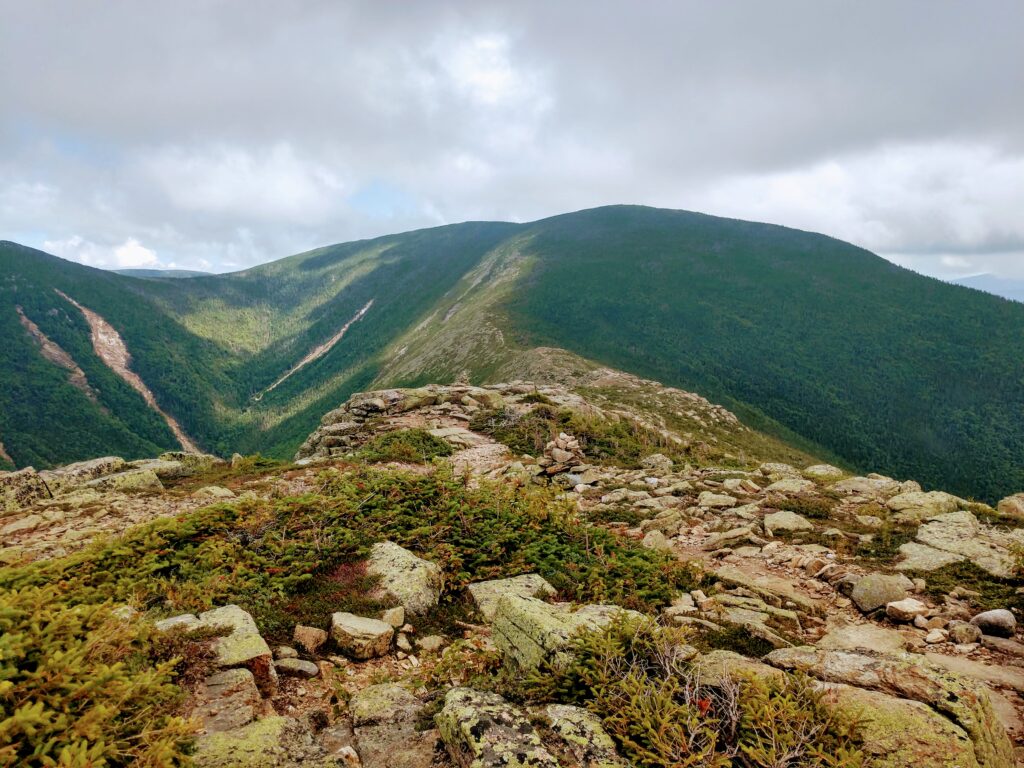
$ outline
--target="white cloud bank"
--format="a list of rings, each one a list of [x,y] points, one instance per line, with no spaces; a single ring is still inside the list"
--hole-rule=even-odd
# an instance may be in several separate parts
[[[42,243],[42,249],[54,255],[90,266],[106,269],[150,268],[171,269],[176,268],[176,264],[161,262],[156,252],[144,246],[136,238],[129,238],[120,244],[103,246],[87,240],[78,234],[62,240],[47,240]]]
[[[985,271],[1024,278],[1024,45],[1024,3],[994,0],[983,5],[915,0],[898,3],[704,2],[594,4],[578,0],[547,4],[444,0],[431,4],[302,3],[286,12],[268,0],[185,1],[171,5],[83,0],[72,14],[57,0],[3,4],[0,33],[0,235],[96,266],[170,266],[228,271],[333,242],[464,220],[528,220],[607,203],[636,203],[695,210],[816,230],[856,243],[920,271],[943,276]],[[47,29],[47,46],[39,45],[38,29]]]

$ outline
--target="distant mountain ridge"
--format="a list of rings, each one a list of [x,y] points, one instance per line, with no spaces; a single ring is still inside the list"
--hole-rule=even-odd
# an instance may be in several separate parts
[[[118,274],[132,277],[143,278],[183,278],[205,276],[212,273],[201,271],[174,269],[119,269],[112,271]]]
[[[290,456],[323,415],[355,391],[466,379],[475,382],[509,381],[528,369],[530,378],[556,380],[583,366],[604,365],[698,393],[735,411],[744,422],[817,456],[992,500],[1024,485],[1024,376],[1024,306],[906,271],[858,247],[821,235],[770,225],[639,206],[609,206],[527,223],[471,222],[330,246],[229,275],[140,280],[84,267],[11,243],[0,244],[0,329],[14,340],[0,355],[0,440],[15,464],[43,466],[99,454],[141,455],[177,445],[165,423],[94,354],[86,321],[55,289],[105,318],[121,335],[137,372],[161,406],[205,450]],[[67,372],[46,360],[19,322],[15,306],[72,357],[99,394],[96,406],[67,382]],[[54,440],[73,413],[73,439]],[[539,346],[555,350],[554,356],[533,354]]]
[[[957,279],[950,281],[955,284],[983,291],[1015,301],[1024,302],[1024,280],[1015,280],[990,274],[981,274]]]

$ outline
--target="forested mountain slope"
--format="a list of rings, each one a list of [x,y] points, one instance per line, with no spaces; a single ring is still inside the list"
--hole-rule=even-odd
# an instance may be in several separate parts
[[[908,272],[854,246],[819,234],[677,211],[614,205],[525,224],[468,223],[331,246],[233,274],[174,280],[142,280],[93,270],[10,244],[0,245],[0,322],[10,343],[3,346],[0,439],[14,464],[44,464],[95,455],[99,446],[127,455],[175,445],[166,425],[92,354],[87,325],[54,287],[106,318],[122,335],[138,372],[162,406],[204,450],[291,454],[324,411],[368,386],[409,385],[466,376],[475,381],[509,380],[524,366],[534,380],[554,380],[597,363],[662,381],[724,403],[748,423],[815,454],[990,500],[1024,486],[1024,306]],[[17,306],[72,357],[101,394],[95,404],[68,382],[69,372],[46,358],[18,318]],[[47,437],[69,420],[75,423],[69,440],[55,441]],[[568,356],[530,356],[536,347],[564,348]]]
[[[883,467],[885,471],[991,499],[1024,483],[1024,306],[915,274],[859,248],[825,236],[779,227],[673,211],[617,206],[558,217],[536,224],[530,250],[536,264],[508,305],[515,325],[535,341],[566,347],[586,357],[696,391],[749,415],[739,404],[747,404],[859,466]]]

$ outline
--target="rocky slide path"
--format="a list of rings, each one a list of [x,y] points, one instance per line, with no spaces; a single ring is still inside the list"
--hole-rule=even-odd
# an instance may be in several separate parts
[[[276,388],[289,378],[306,366],[327,354],[344,336],[352,325],[362,319],[374,304],[375,299],[370,299],[352,318],[327,341],[315,347],[297,363],[265,389],[253,396],[253,400],[258,402],[268,393]]]
[[[92,345],[98,357],[118,376],[142,396],[145,401],[166,423],[183,449],[188,452],[199,453],[200,449],[186,434],[175,418],[166,412],[159,406],[153,393],[137,373],[130,369],[132,359],[126,344],[116,329],[99,314],[85,307],[60,290],[54,289],[56,293],[81,311],[90,328]]]

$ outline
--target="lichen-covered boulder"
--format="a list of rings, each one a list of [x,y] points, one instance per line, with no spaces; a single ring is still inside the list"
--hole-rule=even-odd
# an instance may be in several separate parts
[[[842,479],[846,473],[841,469],[832,465],[826,464],[811,465],[803,470],[803,476],[820,481],[836,481]]]
[[[362,689],[353,695],[349,703],[356,746],[363,768],[427,768],[433,764],[433,757],[438,738],[436,731],[423,731],[416,728],[423,705],[412,693],[397,684],[378,684]]]
[[[1013,613],[1006,609],[994,609],[977,614],[971,620],[971,624],[981,630],[983,634],[1007,638],[1014,637],[1016,630],[1016,619]]]
[[[156,459],[144,459],[128,462],[126,466],[131,469],[145,469],[153,471],[161,481],[170,480],[189,476],[187,468],[181,462]]]
[[[790,477],[777,480],[765,488],[765,493],[792,494],[799,494],[812,492],[816,490],[815,484],[810,480],[798,477]]]
[[[823,613],[822,605],[816,600],[807,596],[794,586],[791,580],[765,573],[748,574],[733,566],[721,566],[713,571],[714,577],[726,584],[746,589],[756,594],[767,603],[776,606],[793,604],[802,612],[814,615]]]
[[[716,494],[710,491],[703,491],[698,498],[698,506],[708,509],[716,509],[734,507],[737,503],[737,498],[726,494]]]
[[[122,471],[127,465],[123,458],[114,455],[71,464],[51,470],[45,470],[39,473],[53,496],[58,496],[72,491],[95,479]]]
[[[326,756],[321,748],[314,744],[310,730],[293,717],[271,716],[253,722],[240,728],[209,734],[198,739],[192,760],[196,768],[329,768],[337,768],[340,764],[332,757]]]
[[[872,573],[861,578],[855,583],[850,597],[858,608],[864,613],[870,613],[892,602],[902,600],[913,588],[913,584],[907,577],[900,574],[895,575]]]
[[[964,556],[948,552],[916,542],[907,542],[899,546],[899,552],[901,559],[895,566],[897,570],[911,572],[920,571],[927,572],[937,570],[951,564],[964,561]]]
[[[955,512],[963,501],[959,498],[947,493],[938,491],[927,492],[919,491],[912,491],[898,494],[887,501],[886,506],[895,513],[896,519],[903,522],[916,522],[940,514]]]
[[[198,617],[201,627],[218,628],[229,631],[225,635],[218,637],[214,645],[217,665],[222,668],[245,667],[251,671],[261,692],[268,697],[276,693],[278,681],[270,647],[262,637],[251,615],[236,605],[228,605],[202,613]]]
[[[213,500],[221,500],[235,498],[236,494],[226,487],[214,485],[210,485],[199,488],[192,493],[193,497]]]
[[[675,551],[671,542],[661,530],[654,529],[647,532],[641,542],[642,546],[646,548],[668,553]]]
[[[822,702],[825,707],[840,716],[859,723],[864,746],[874,768],[978,768],[973,743],[964,730],[923,703],[846,685],[829,684],[825,687]]]
[[[128,492],[162,492],[164,488],[159,478],[152,469],[130,469],[100,477],[85,483],[84,488],[105,491]]]
[[[345,612],[337,612],[332,615],[330,636],[342,652],[354,659],[363,660],[384,656],[389,652],[395,629],[391,625],[379,620],[360,616]]]
[[[524,713],[496,694],[464,688],[453,688],[446,694],[444,706],[435,719],[439,732],[452,759],[460,768],[559,768],[558,762],[544,745],[539,734]]]
[[[256,719],[264,711],[263,702],[254,678],[249,670],[242,668],[223,670],[207,678],[196,691],[191,715],[199,719],[204,732],[211,733],[227,731],[244,726]]]
[[[498,602],[503,595],[510,594],[526,597],[540,597],[551,596],[555,594],[555,590],[544,578],[537,574],[524,574],[516,577],[478,582],[468,585],[468,589],[477,609],[486,621],[491,622],[497,609]]]
[[[814,527],[812,523],[802,516],[794,512],[787,510],[782,510],[777,512],[771,513],[765,516],[764,521],[765,530],[773,534],[778,531],[791,532],[795,532],[805,530],[813,530]]]
[[[644,458],[641,462],[641,467],[646,470],[654,472],[668,473],[672,470],[674,463],[672,459],[660,453],[656,453]]]
[[[767,462],[761,465],[758,470],[763,476],[774,482],[781,479],[789,477],[799,477],[800,475],[797,469],[788,464]]]
[[[997,511],[1006,516],[1020,519],[1024,519],[1024,493],[1019,493],[1006,497],[999,501],[996,507]]]
[[[559,738],[568,752],[574,757],[578,765],[584,768],[628,768],[629,763],[618,755],[614,742],[605,730],[599,718],[587,710],[579,707],[559,704],[550,704],[543,711],[543,718],[551,732]]]
[[[1014,762],[1012,746],[1004,727],[997,717],[987,690],[981,683],[954,674],[917,656],[909,654],[878,655],[865,652],[832,651],[803,646],[776,650],[764,657],[767,663],[784,670],[802,672],[825,682],[845,684],[923,703],[950,719],[969,736],[973,743],[975,757],[980,768],[1013,768]]]
[[[516,667],[531,670],[547,660],[556,665],[567,663],[570,657],[567,647],[572,636],[581,629],[599,629],[623,614],[640,617],[638,613],[612,605],[585,605],[574,611],[568,604],[549,604],[535,598],[505,593],[498,601],[492,625],[494,643]]]
[[[424,615],[438,604],[443,585],[443,574],[439,566],[390,541],[376,543],[371,549],[366,570],[369,575],[379,577],[377,592],[381,599],[394,601],[405,608],[406,612],[412,615]]]
[[[856,495],[871,498],[886,498],[899,492],[900,484],[891,478],[876,475],[864,477],[860,476],[852,477],[841,480],[833,484],[832,488],[836,491],[845,495]]]
[[[170,451],[159,455],[158,460],[166,462],[177,462],[184,467],[186,474],[191,475],[209,471],[217,466],[226,464],[225,460],[213,455],[180,451]]]
[[[916,536],[917,544],[970,561],[997,578],[1011,578],[1015,572],[1015,564],[1010,547],[1015,544],[1024,544],[1024,535],[1020,530],[1008,531],[994,531],[980,525],[977,519],[971,512],[962,510],[934,516],[919,527]]]
[[[30,505],[38,500],[49,498],[51,494],[42,477],[30,466],[21,470],[10,472],[0,472],[0,512],[8,512],[17,510]]]

